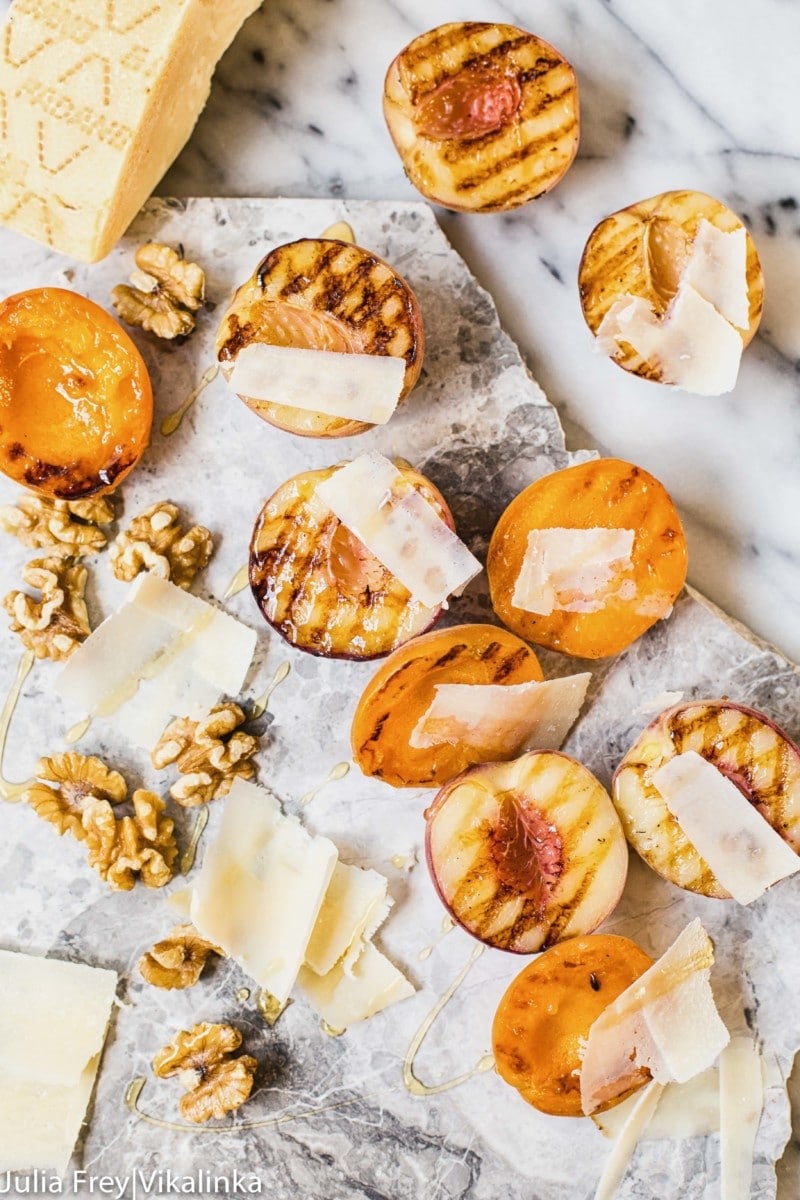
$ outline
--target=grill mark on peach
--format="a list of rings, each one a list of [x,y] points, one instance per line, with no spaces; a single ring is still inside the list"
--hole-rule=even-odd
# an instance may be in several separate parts
[[[525,109],[520,112],[513,131],[506,125],[489,131],[479,138],[450,140],[439,149],[439,157],[454,170],[464,161],[465,166],[469,164],[474,153],[492,153],[491,171],[495,173],[526,159],[531,158],[531,166],[540,166],[546,169],[546,164],[540,164],[533,161],[538,150],[549,142],[558,143],[570,141],[577,125],[577,120],[573,114],[546,128],[535,136],[525,128],[529,123],[539,120],[557,106],[573,88],[567,86],[561,92],[550,94],[538,101],[532,98]],[[503,151],[502,144],[506,140],[509,149]]]
[[[544,145],[556,139],[564,138],[575,125],[574,121],[569,125],[563,125],[555,132],[547,132],[514,151],[504,155],[502,163],[490,162],[481,170],[475,171],[465,178],[453,179],[453,186],[458,193],[477,190],[483,183],[491,182],[494,186],[492,191],[501,195],[506,200],[518,192],[529,191],[531,184],[530,177],[517,189],[509,190],[504,178],[513,167],[530,159],[533,167],[537,151]],[[545,191],[548,180],[560,177],[563,173],[560,167],[546,168],[539,174]],[[496,202],[490,199],[489,203]]]
[[[403,80],[412,103],[416,105],[428,93],[465,69],[490,62],[500,54],[503,58],[514,48],[524,46],[528,36],[521,31],[515,36],[508,36],[511,26],[502,26],[504,41],[486,45],[495,30],[484,23],[465,23],[438,33],[431,31],[436,36],[419,39],[405,50],[400,57],[399,64],[402,72],[410,77]],[[419,78],[419,68],[437,67],[435,60],[448,55],[451,60],[428,78]]]

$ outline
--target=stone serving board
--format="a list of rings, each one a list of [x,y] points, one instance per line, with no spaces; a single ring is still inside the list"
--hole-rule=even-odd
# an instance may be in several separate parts
[[[395,908],[376,939],[419,989],[415,997],[333,1039],[300,997],[269,1030],[254,1007],[255,988],[232,962],[220,961],[188,992],[164,992],[146,986],[135,969],[138,956],[177,921],[160,891],[113,894],[86,865],[84,851],[22,806],[0,805],[0,945],[115,968],[121,975],[118,1007],[103,1058],[90,1123],[72,1165],[97,1175],[168,1169],[179,1175],[251,1173],[273,1200],[301,1197],[490,1200],[573,1200],[591,1196],[609,1146],[588,1121],[542,1117],[490,1071],[437,1096],[414,1097],[403,1087],[402,1062],[417,1027],[472,954],[476,943],[459,930],[442,936],[443,913],[422,862],[423,816],[431,791],[393,790],[352,770],[299,810],[298,800],[348,758],[351,711],[375,665],[315,659],[291,649],[263,623],[248,591],[224,606],[259,632],[258,653],[244,693],[257,696],[285,661],[292,669],[272,698],[258,775],[312,830],[334,838],[343,859],[387,874]],[[209,304],[192,339],[173,347],[133,333],[152,371],[157,407],[152,446],[123,490],[123,522],[156,500],[171,499],[215,534],[216,555],[194,590],[219,601],[245,559],[253,522],[264,500],[288,476],[375,448],[408,458],[444,491],[465,541],[483,559],[493,526],[506,504],[534,478],[588,457],[566,451],[560,420],[501,328],[493,306],[422,205],[365,201],[151,200],[119,247],[104,262],[85,268],[0,230],[0,280],[3,294],[41,284],[71,287],[108,307],[111,286],[128,278],[136,245],[150,238],[178,246],[207,269]],[[207,387],[173,436],[162,437],[158,424],[184,399],[213,360],[214,331],[225,300],[270,248],[349,220],[359,242],[390,260],[416,290],[425,319],[428,349],[421,383],[388,427],[337,443],[293,438],[258,421],[218,378]],[[671,615],[620,657],[595,665],[589,703],[565,746],[608,785],[614,766],[668,691],[697,697],[726,695],[763,709],[796,738],[800,735],[800,676],[794,666],[690,591],[682,594]],[[787,1079],[800,1038],[792,1020],[800,988],[800,876],[785,882],[749,908],[685,895],[633,859],[623,901],[604,927],[634,937],[655,957],[695,915],[701,917],[717,946],[712,983],[724,1018],[733,1032],[752,1030]],[[138,1108],[150,1118],[177,1124],[178,1084],[153,1079],[149,1061],[177,1030],[202,1020],[232,1022],[245,1032],[245,1049],[260,1061],[254,1097],[220,1128],[164,1127],[130,1111],[124,1097],[131,1079],[146,1077]],[[467,1071],[491,1049],[491,1022],[497,1003],[524,960],[488,949],[475,962],[423,1045],[415,1070],[431,1084]],[[719,1194],[719,1137],[641,1143],[619,1196],[711,1200]],[[11,780],[29,776],[39,755],[57,752],[76,714],[65,712],[51,688],[58,666],[36,664],[13,722],[4,771]],[[759,1135],[752,1196],[765,1200],[776,1195],[775,1165],[791,1132],[785,1088],[771,1088]],[[106,757],[132,782],[165,790],[170,780],[105,726],[91,729],[78,748]],[[89,607],[95,624],[121,602],[125,593],[102,556],[90,561]],[[483,575],[451,607],[446,621],[493,620]],[[4,538],[0,563],[2,594],[18,584],[21,566],[33,553]],[[21,649],[8,632],[0,637],[0,689],[11,685]],[[569,674],[577,665],[560,655],[542,654],[546,674]],[[217,826],[223,801],[214,803],[199,854]],[[174,813],[185,845],[194,815]],[[0,502],[17,494],[4,479]]]

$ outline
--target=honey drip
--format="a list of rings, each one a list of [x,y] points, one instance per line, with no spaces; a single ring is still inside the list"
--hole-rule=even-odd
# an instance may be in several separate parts
[[[495,1061],[491,1055],[485,1055],[469,1070],[451,1079],[438,1084],[427,1084],[420,1080],[414,1072],[414,1061],[425,1039],[444,1008],[451,999],[485,949],[484,945],[478,945],[473,950],[464,966],[427,1016],[413,1037],[403,1064],[403,1083],[411,1094],[418,1096],[430,1096],[444,1092],[462,1084],[477,1075],[492,1069]]]
[[[15,783],[7,780],[2,772],[2,768],[10,724],[24,684],[33,666],[35,659],[33,652],[28,650],[21,657],[14,680],[0,714],[0,798],[11,803],[17,803],[30,785],[31,780]]]
[[[160,428],[161,434],[165,437],[172,435],[176,432],[186,414],[202,392],[216,377],[219,371],[219,364],[214,364],[204,372],[199,383],[178,408],[163,419]]]
[[[270,683],[262,695],[254,701],[251,710],[251,718],[256,719],[262,716],[267,710],[270,698],[276,689],[287,677],[291,670],[291,665],[287,660],[277,668]]]
[[[343,1035],[347,1031],[344,1029],[338,1029],[331,1026],[324,1019],[320,1021],[319,1027],[325,1035],[333,1038],[337,1038]]]
[[[198,812],[189,844],[181,856],[180,861],[180,874],[186,876],[192,868],[194,864],[200,839],[208,823],[209,817],[209,810],[207,804]]]
[[[236,991],[235,996],[236,1000],[243,1003],[249,1000],[251,993],[249,988],[241,987]]]
[[[445,916],[442,921],[440,936],[434,942],[420,950],[418,957],[420,961],[424,961],[428,959],[434,950],[454,927],[454,923],[449,916]]]
[[[138,1076],[131,1081],[124,1094],[125,1103],[129,1111],[140,1120],[162,1129],[204,1135],[238,1134],[245,1130],[266,1128],[308,1118],[371,1099],[371,1095],[355,1095],[334,1103],[288,1112],[279,1113],[274,1116],[251,1122],[232,1122],[226,1126],[200,1127],[194,1124],[163,1120],[142,1111],[139,1107],[139,1100],[147,1082],[146,1076]]]
[[[355,235],[351,226],[346,221],[338,221],[326,228],[320,236],[324,239],[333,239],[355,244]]]
[[[86,733],[90,727],[92,722],[92,717],[88,716],[74,725],[64,734],[64,742],[71,745],[77,743]]]
[[[334,766],[324,780],[304,794],[300,799],[299,803],[300,807],[304,807],[310,803],[329,783],[337,781],[344,778],[350,772],[350,763],[342,761]]]
[[[249,564],[246,563],[235,573],[223,595],[223,600],[227,600],[241,592],[247,587],[249,580]]]

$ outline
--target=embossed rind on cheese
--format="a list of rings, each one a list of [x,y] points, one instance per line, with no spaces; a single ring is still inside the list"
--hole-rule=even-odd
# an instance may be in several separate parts
[[[0,63],[0,221],[19,232],[89,263],[103,257],[112,248],[187,140],[208,96],[214,67],[245,19],[259,7],[260,0],[97,0],[15,0],[2,32],[2,59]]]

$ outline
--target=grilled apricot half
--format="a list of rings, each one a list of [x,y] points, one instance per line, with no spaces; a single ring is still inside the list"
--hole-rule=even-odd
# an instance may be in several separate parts
[[[129,336],[109,314],[85,297],[64,289],[45,287],[14,294],[0,304],[0,470],[19,484],[51,498],[72,499],[109,492],[132,470],[148,443],[153,407],[151,383],[144,360]]]
[[[543,476],[518,495],[504,511],[493,533],[488,552],[487,567],[492,605],[503,623],[526,640],[579,657],[595,659],[622,651],[658,620],[668,614],[685,581],[687,566],[686,538],[676,509],[664,486],[644,469],[618,459],[598,459]],[[521,606],[518,588],[524,571],[538,572],[548,603],[525,599],[536,611]],[[605,531],[611,531],[629,545],[617,559],[590,558],[595,538],[603,539]]]
[[[360,697],[353,721],[351,735],[354,758],[363,772],[397,787],[439,786],[475,763],[508,759],[519,753],[521,747],[495,738],[470,744],[464,741],[445,741],[434,746],[414,747],[412,732],[429,707],[439,684],[514,684],[543,680],[542,671],[534,651],[514,634],[490,625],[468,624],[429,632],[394,651],[378,670]]]
[[[510,25],[473,22],[455,22],[440,26],[414,39],[393,61],[385,78],[383,108],[388,128],[411,182],[428,200],[454,210],[490,212],[507,210],[529,202],[560,182],[576,155],[579,136],[578,88],[573,68],[554,47],[532,34]]]
[[[238,352],[255,341],[277,346],[357,354],[386,355],[406,359],[400,402],[407,396],[419,378],[424,356],[424,328],[419,304],[410,286],[390,265],[373,253],[348,242],[327,238],[303,239],[277,247],[262,260],[251,277],[235,293],[221,321],[216,338],[216,352],[224,374],[229,378]],[[262,419],[279,428],[301,436],[329,438],[351,436],[374,428],[371,424],[242,396],[242,400]]]
[[[603,1010],[652,965],[652,959],[631,940],[617,935],[595,934],[566,940],[544,952],[513,980],[500,1002],[492,1025],[493,1053],[498,1074],[537,1110],[556,1116],[583,1116],[580,1087],[581,1061],[590,1027]],[[638,1076],[625,1093],[597,1111],[613,1106],[649,1080],[649,1071],[639,1067]]]
[[[368,659],[383,656],[430,627],[438,619],[442,608],[429,608],[413,598],[410,593],[316,496],[316,487],[336,471],[340,465],[302,473],[285,482],[264,505],[255,525],[250,547],[249,576],[251,589],[265,619],[291,644],[310,653],[333,658]],[[451,528],[455,528],[452,515],[441,493],[425,477],[401,460],[395,460],[404,488],[416,490]]]

